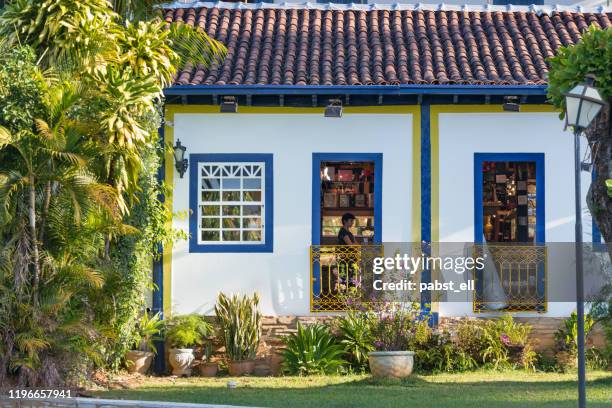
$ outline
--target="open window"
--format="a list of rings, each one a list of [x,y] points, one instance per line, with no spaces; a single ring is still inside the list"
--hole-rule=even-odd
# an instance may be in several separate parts
[[[476,246],[475,250],[487,259],[484,269],[475,272],[474,276],[476,287],[474,311],[531,311],[544,312],[546,308],[546,256],[544,220],[544,155],[539,153],[476,153],[474,169],[475,175],[474,184],[475,188],[474,213],[475,217],[474,230]]]
[[[365,284],[364,279],[368,279],[364,271],[370,270],[374,258],[381,255],[382,248],[381,244],[382,186],[382,154],[354,153],[314,153],[313,158],[313,169],[312,192],[313,196],[312,241],[310,252],[312,281],[311,310],[320,312],[345,310],[346,295],[356,295],[372,285]],[[354,224],[348,229],[355,240],[355,244],[349,245],[339,238],[343,215],[348,213],[355,217]]]

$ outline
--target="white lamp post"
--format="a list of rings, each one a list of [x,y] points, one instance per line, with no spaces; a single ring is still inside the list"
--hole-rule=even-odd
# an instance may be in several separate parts
[[[566,116],[567,125],[573,127],[574,135],[575,189],[575,208],[576,282],[578,339],[577,337],[578,357],[579,408],[586,407],[585,346],[584,321],[584,300],[582,230],[581,186],[580,139],[580,135],[590,124],[606,103],[601,96],[599,92],[594,86],[595,77],[589,74],[583,83],[577,85],[569,92],[565,94]]]

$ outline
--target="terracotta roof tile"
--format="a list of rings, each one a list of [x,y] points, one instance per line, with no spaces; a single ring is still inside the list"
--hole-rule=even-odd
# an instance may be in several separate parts
[[[199,27],[226,45],[228,51],[225,60],[205,68],[188,64],[177,74],[175,83],[181,85],[269,84],[274,85],[371,85],[424,84],[494,84],[524,85],[545,84],[548,71],[546,59],[554,55],[560,47],[578,42],[582,33],[592,24],[604,28],[611,27],[609,16],[604,13],[587,13],[564,10],[543,13],[528,9],[502,11],[498,9],[471,11],[464,9],[379,8],[321,7],[289,7],[225,6],[209,4],[200,8],[178,7],[165,10],[165,20]]]

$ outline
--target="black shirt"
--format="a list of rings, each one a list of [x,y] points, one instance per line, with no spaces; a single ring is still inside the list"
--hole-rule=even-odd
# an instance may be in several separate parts
[[[339,245],[347,245],[344,239],[347,235],[348,236],[351,242],[354,243],[356,242],[355,239],[354,235],[348,230],[343,227],[339,230],[338,237],[338,241]]]

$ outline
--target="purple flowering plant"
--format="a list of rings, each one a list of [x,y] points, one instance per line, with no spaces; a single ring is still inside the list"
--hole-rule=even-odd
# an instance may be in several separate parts
[[[357,313],[365,317],[368,321],[374,348],[378,351],[403,351],[408,350],[409,341],[414,335],[416,323],[420,320],[420,309],[418,303],[412,302],[403,302],[380,299],[373,297],[366,301],[359,299],[352,299],[346,303],[349,307],[351,313]]]

